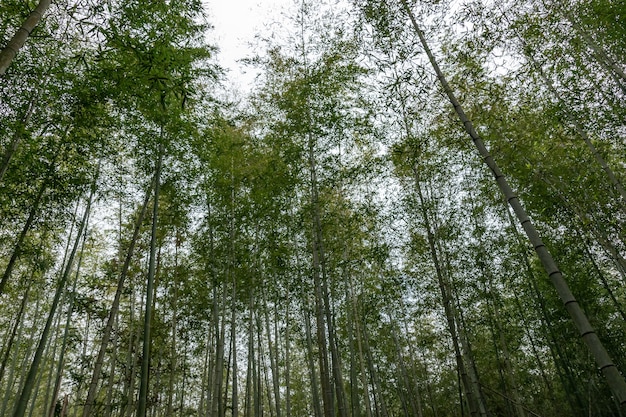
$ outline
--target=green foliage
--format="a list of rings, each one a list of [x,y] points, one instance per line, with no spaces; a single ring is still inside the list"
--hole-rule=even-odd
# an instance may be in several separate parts
[[[0,87],[0,144],[3,152],[18,143],[0,183],[0,267],[18,254],[0,303],[1,410],[12,408],[51,302],[49,295],[64,267],[66,247],[75,238],[77,218],[97,166],[101,166],[97,197],[80,265],[71,272],[77,289],[67,288],[38,378],[33,415],[50,406],[66,318],[70,318],[59,402],[68,399],[67,415],[81,414],[97,352],[140,208],[151,183],[160,144],[165,150],[157,224],[157,260],[148,407],[152,416],[229,415],[236,405],[240,416],[267,414],[287,416],[315,415],[315,401],[321,402],[322,351],[341,368],[341,379],[330,369],[324,377],[343,390],[349,415],[406,415],[439,416],[469,414],[444,304],[451,304],[465,370],[475,367],[490,415],[517,415],[515,397],[526,410],[544,416],[619,416],[611,394],[588,355],[548,278],[512,222],[489,172],[485,172],[435,81],[400,1],[302,2],[281,25],[285,32],[268,38],[252,60],[260,74],[249,98],[243,99],[245,111],[213,97],[222,73],[214,61],[217,49],[205,43],[207,25],[200,0],[56,2],[13,62]],[[581,136],[577,121],[619,180],[624,181],[624,85],[618,70],[624,64],[624,1],[511,1],[407,2],[420,20],[455,94],[519,195],[620,371],[624,373],[626,246],[624,203]],[[140,367],[145,286],[152,219],[149,213],[142,222],[97,388],[93,416],[134,414]],[[0,45],[4,44],[35,4],[9,0],[0,4]],[[236,382],[239,400],[233,405]]]

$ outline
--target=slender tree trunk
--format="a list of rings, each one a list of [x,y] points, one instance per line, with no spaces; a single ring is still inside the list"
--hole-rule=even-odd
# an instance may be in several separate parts
[[[545,270],[552,282],[585,343],[605,377],[608,384],[622,407],[626,409],[626,382],[601,342],[582,309],[573,295],[563,276],[515,193],[486,147],[462,108],[442,72],[425,39],[406,0],[400,0],[406,11],[437,76],[441,85],[454,108],[461,122],[477,148],[484,161],[492,172],[499,187],[518,218],[537,254]]]
[[[96,190],[96,183],[94,178],[84,215],[79,227],[76,239],[65,269],[58,283],[52,305],[34,357],[28,372],[24,386],[16,403],[13,413],[13,417],[23,417],[34,385],[38,370],[49,335],[60,298],[65,289],[65,285],[70,274],[73,265],[73,261],[76,253],[90,214],[92,201]]]
[[[110,361],[109,376],[107,384],[107,389],[106,393],[104,417],[111,417],[113,410],[114,406],[113,402],[114,381],[117,358],[118,350],[117,342],[117,338],[115,335],[112,340],[113,348],[111,355]],[[119,322],[118,317],[116,317],[114,329],[114,334],[118,331],[119,327]]]
[[[448,293],[453,295],[451,296],[456,299],[457,306],[452,302],[452,306],[454,317],[457,324],[457,328],[464,358],[467,365],[467,370],[472,386],[472,391],[477,401],[480,416],[487,417],[488,413],[484,396],[481,386],[470,342],[466,332],[465,333],[466,324],[464,321],[462,312],[458,303],[458,297],[452,289],[448,288]]]
[[[140,389],[139,393],[137,411],[137,417],[146,417],[149,380],[150,362],[151,332],[153,308],[153,300],[154,284],[156,272],[156,262],[157,230],[160,182],[164,149],[162,142],[159,146],[155,174],[154,196],[152,218],[152,227],[150,247],[149,267],[147,280],[143,335],[143,353],[141,367]]]
[[[239,416],[239,401],[238,378],[237,349],[237,342],[236,338],[237,334],[236,319],[237,319],[236,312],[237,308],[236,299],[236,282],[233,280],[231,308],[231,350],[233,358],[232,359],[232,371],[233,375],[232,378],[232,416],[235,417]]]
[[[38,374],[33,388],[34,393],[30,401],[30,405],[28,413],[28,417],[32,417],[33,415],[38,396],[44,390],[41,388],[43,379],[46,374],[45,371],[48,370],[48,382],[46,392],[46,396],[43,402],[43,409],[46,410],[47,397],[49,396],[50,382],[50,378],[52,375],[51,369],[56,355],[56,351],[58,340],[61,317],[60,313],[59,315],[56,315],[55,321],[52,327],[55,329],[55,333],[51,342],[47,343],[43,355],[43,363],[41,366],[42,370]],[[52,354],[49,353],[52,349]],[[45,414],[45,410],[44,412],[41,414]]]
[[[335,316],[331,310],[331,304],[330,295],[328,287],[328,277],[326,271],[326,256],[321,231],[321,224],[318,213],[317,219],[319,228],[318,228],[320,247],[320,255],[322,271],[322,292],[324,300],[324,307],[327,323],[328,335],[328,339],[330,347],[332,371],[334,382],[335,393],[337,400],[337,413],[339,417],[347,417],[347,410],[341,363],[341,357],[338,350],[338,346],[337,337],[335,329]]]
[[[129,336],[128,348],[126,354],[126,367],[124,393],[126,394],[126,403],[124,404],[122,416],[125,417],[129,417],[133,414],[133,410],[135,405],[135,357],[134,353],[138,350],[138,329],[135,328],[136,290],[134,283],[131,280],[130,285],[129,310],[128,328]],[[142,306],[143,304],[143,296],[141,296],[142,300]]]
[[[329,371],[326,331],[326,326],[324,312],[321,277],[320,275],[319,243],[317,239],[317,233],[315,230],[312,244],[313,266],[314,289],[316,328],[316,332],[318,347],[318,356],[323,403],[324,417],[334,417],[334,407],[333,390],[330,378]],[[312,207],[316,206],[316,187],[312,185],[314,190]],[[311,169],[311,177],[312,184],[315,184],[315,170]],[[312,157],[312,144],[310,144],[310,158]],[[313,207],[313,216],[315,216],[317,209]],[[310,159],[312,165],[314,160]]]
[[[534,293],[542,325],[543,332],[549,340],[548,344],[553,361],[562,386],[567,398],[571,411],[584,410],[583,402],[569,366],[566,361],[559,342],[552,331],[553,325],[548,313],[544,298],[538,287],[536,278],[529,259],[526,252],[526,246],[521,235],[518,230],[514,219],[509,210],[508,206],[505,207],[509,221],[519,245],[527,276],[527,285],[530,291]],[[518,306],[520,310],[520,314],[524,314],[522,307],[518,301]]]
[[[32,416],[37,399],[37,397],[43,389],[40,388],[43,377],[47,374],[45,389],[45,394],[42,405],[43,410],[42,415],[46,417],[46,411],[48,407],[50,397],[52,388],[52,382],[54,374],[53,370],[55,361],[58,365],[57,355],[57,351],[59,348],[59,343],[61,330],[61,322],[62,314],[58,314],[53,327],[55,330],[52,340],[48,345],[44,354],[44,365],[42,365],[42,370],[39,375],[37,384],[35,388],[35,393],[31,401],[29,416]],[[61,305],[65,305],[70,295],[67,290],[60,303]],[[50,350],[52,351],[50,355]]]
[[[185,413],[185,406],[187,390],[186,384],[187,382],[187,367],[188,351],[187,347],[189,344],[185,342],[185,347],[183,355],[182,367],[181,372],[182,370],[182,376],[181,389],[179,390],[180,402],[179,409],[181,413]],[[185,341],[188,342],[188,340]]]
[[[435,402],[433,399],[431,386],[430,385],[429,373],[428,368],[422,356],[421,360],[416,359],[414,355],[409,356],[410,365],[410,369],[414,370],[414,373],[417,369],[417,365],[420,365],[424,372],[424,378],[426,387],[426,391],[431,407],[432,413],[434,417],[438,417],[438,413]],[[417,405],[420,409],[422,408],[420,391],[420,387],[418,382],[416,379],[415,384],[415,391],[417,395],[418,404]],[[410,335],[411,333],[408,328],[407,324],[406,319],[402,319],[404,331],[405,335]],[[402,308],[403,313],[403,317],[407,317],[406,307],[402,299],[400,299],[399,302]]]
[[[382,417],[389,417],[385,397],[382,391],[377,369],[374,363],[372,352],[370,348],[369,337],[366,324],[364,324],[362,329],[363,343],[363,347],[365,351],[365,354],[370,375],[372,379],[374,398],[379,405],[379,415]]]
[[[502,370],[500,365],[499,370],[505,390],[508,393],[509,388],[515,413],[519,417],[525,417],[526,413],[521,404],[520,397],[515,378],[511,362],[508,346],[502,325],[501,320],[502,315],[499,307],[499,300],[493,285],[494,278],[491,272],[486,265],[487,254],[485,252],[483,244],[483,225],[474,217],[473,219],[474,227],[478,234],[478,244],[477,265],[483,278],[484,291],[487,296],[487,306],[489,310],[492,332],[491,330],[496,355],[499,357],[499,350],[502,351],[505,375],[502,375]],[[471,209],[475,209],[474,203]],[[508,411],[512,414],[512,410]],[[508,401],[509,405],[512,402]]]
[[[176,273],[174,273],[174,290],[172,305],[172,315],[170,355],[169,359],[171,363],[168,378],[168,393],[165,416],[169,416],[173,415],[174,397],[174,383],[178,365],[177,362],[177,325],[178,303],[178,285]],[[175,272],[177,269],[177,262],[178,244],[176,244],[175,265]]]
[[[507,383],[510,389],[510,393],[513,401],[517,417],[525,417],[526,413],[522,406],[518,387],[516,381],[509,350],[501,320],[503,316],[499,307],[499,302],[496,297],[490,274],[487,278],[492,301],[492,305],[494,310],[495,316],[493,320],[495,324],[499,342],[499,346],[502,351],[504,365],[506,372],[505,372]]]
[[[278,355],[276,346],[278,342],[276,339],[273,344],[272,341],[270,327],[269,313],[268,311],[269,307],[265,290],[262,290],[265,307],[264,312],[266,330],[268,342],[268,354],[270,361],[270,367],[272,375],[272,382],[274,397],[276,412],[276,417],[281,417],[280,402],[280,388],[279,384]]]
[[[319,386],[316,368],[314,362],[313,340],[311,327],[312,327],[310,316],[310,307],[305,306],[302,313],[304,318],[305,333],[307,348],[307,355],[309,371],[309,375],[311,384],[312,404],[315,417],[322,417],[321,402],[319,396]],[[307,299],[302,302],[307,303]]]
[[[248,338],[247,342],[248,346],[247,359],[246,385],[244,417],[252,417],[253,407],[253,395],[254,371],[254,328],[253,324],[254,320],[253,314],[254,306],[253,300],[254,300],[252,288],[250,290],[248,305]]]
[[[513,403],[508,400],[511,396],[509,391],[511,388],[505,375],[507,371],[503,352],[498,338],[500,334],[498,329],[500,328],[495,322],[500,319],[495,315],[493,305],[496,301],[495,298],[495,294],[490,293],[487,289],[487,285],[484,281],[484,276],[481,282],[482,288],[486,302],[487,316],[488,318],[490,338],[492,343],[496,361],[499,380],[499,389],[505,394],[507,398],[506,402],[508,415],[516,415],[514,409]]]
[[[5,416],[9,405],[9,400],[16,397],[13,392],[13,388],[15,381],[15,374],[19,357],[17,350],[13,355],[7,378],[6,389],[3,397],[2,406],[0,410],[0,415]],[[34,311],[34,318],[33,328],[38,328],[39,323],[37,318],[41,316],[41,297],[38,297]],[[34,342],[34,336],[31,336],[22,363],[22,368],[27,367],[27,362],[30,357]],[[18,331],[17,340],[18,347],[21,343],[24,329],[24,321],[23,319]],[[22,372],[18,386],[18,388],[22,386],[24,375]]]
[[[211,416],[213,393],[214,378],[215,358],[214,351],[215,353],[215,338],[213,328],[213,317],[209,324],[207,336],[207,348],[208,350],[207,355],[208,359],[207,370],[207,385],[205,395],[206,402],[205,413],[201,417],[207,417]]]
[[[400,370],[401,378],[406,389],[408,396],[409,403],[412,416],[423,417],[423,414],[421,402],[421,398],[419,392],[414,392],[404,360],[395,324],[391,322],[391,332],[396,352],[396,356]]]
[[[228,396],[229,386],[228,382],[230,378],[230,373],[232,364],[233,350],[229,348],[228,359],[225,364],[226,374],[224,378],[225,383],[224,384],[224,392],[222,396],[222,399],[218,413],[220,417],[226,417],[226,409],[228,405]],[[226,312],[224,309],[224,323],[226,320]],[[232,346],[232,339],[229,342],[229,347]]]
[[[467,373],[471,384],[471,389],[478,406],[478,410],[481,416],[487,417],[488,413],[486,402],[479,378],[478,370],[477,370],[469,338],[466,331],[467,326],[464,320],[463,311],[461,308],[456,287],[452,283],[451,274],[452,268],[449,261],[449,255],[446,250],[442,247],[440,240],[437,240],[437,247],[445,263],[444,285],[446,289],[446,292],[451,299],[451,309],[456,325],[457,332],[462,350],[462,354],[465,361]],[[435,232],[440,229],[440,225],[437,221],[436,212],[434,218],[434,228]]]
[[[353,276],[351,273],[349,281],[350,298],[352,306],[353,320],[356,332],[356,338],[358,353],[361,379],[361,383],[363,391],[363,398],[365,405],[365,412],[366,417],[372,417],[372,411],[369,388],[365,366],[365,362],[363,350],[363,340],[360,322],[360,314],[358,306],[358,302],[354,288]]]
[[[317,180],[316,167],[312,145],[312,141],[310,141],[310,153],[311,163],[313,195],[313,212],[315,236],[317,247],[319,266],[319,270],[321,273],[321,291],[324,313],[328,335],[328,342],[330,350],[333,383],[335,392],[336,399],[337,413],[340,417],[347,417],[347,411],[341,366],[341,360],[337,346],[337,339],[335,330],[334,317],[331,310],[331,304],[328,286],[328,277],[326,265],[326,257],[322,231],[321,218],[319,204],[319,195],[317,187]]]
[[[9,400],[15,400],[17,393],[13,392],[13,387],[15,384],[15,375],[18,368],[23,369],[27,369],[29,361],[32,361],[32,352],[36,346],[36,339],[37,335],[32,333],[32,329],[37,329],[41,327],[40,318],[43,322],[45,319],[43,310],[49,300],[48,294],[41,294],[37,299],[32,317],[32,324],[30,328],[25,327],[24,322],[29,320],[24,320],[18,332],[17,343],[17,347],[26,343],[26,348],[24,353],[20,358],[19,351],[14,353],[9,370],[7,385],[0,413],[3,416],[8,415]],[[20,372],[16,390],[17,388],[18,392],[22,386],[23,387],[26,376],[26,372]],[[24,342],[23,334],[25,329],[30,333]]]
[[[113,327],[118,315],[121,298],[124,288],[125,282],[143,221],[147,212],[148,203],[150,198],[150,194],[155,183],[155,178],[147,191],[138,216],[135,222],[134,230],[124,262],[118,278],[116,291],[103,333],[97,357],[94,366],[86,400],[83,410],[82,417],[89,417],[91,412],[97,392],[98,383],[102,369],[107,348],[110,340]]]
[[[301,313],[304,324],[304,328],[306,347],[306,357],[308,368],[308,373],[310,384],[313,415],[315,417],[323,417],[320,396],[320,385],[315,365],[315,357],[312,332],[311,311],[310,300],[307,296],[303,295],[301,299],[302,305]],[[298,248],[298,243],[294,240],[293,245],[295,251],[297,252]],[[298,280],[302,280],[301,272],[298,268]],[[289,339],[287,337],[287,343],[289,343]],[[296,259],[296,263],[298,263],[298,259]]]
[[[285,417],[291,417],[291,376],[290,369],[291,371],[290,344],[290,328],[291,324],[290,309],[290,297],[291,297],[289,285],[287,285],[285,312],[285,387],[286,391],[285,398],[286,402]]]
[[[325,313],[329,312],[327,292],[321,287],[326,285],[325,261],[324,257],[318,193],[316,165],[314,147],[314,142],[311,132],[307,132],[306,137],[308,149],[308,157],[310,181],[311,217],[313,230],[312,235],[313,278],[314,282],[316,319],[316,332],[318,344],[318,350],[320,369],[320,375],[323,403],[324,417],[335,417],[335,403],[333,395],[333,385],[331,381],[331,371],[328,361],[328,344],[326,336],[327,328],[332,329],[328,314],[324,320]],[[301,40],[306,78],[308,78],[308,65],[306,53],[304,33],[304,22],[301,22]],[[340,417],[345,409],[345,404],[342,404],[342,396],[339,391],[343,387],[337,387]],[[332,331],[330,329],[331,359],[335,365],[335,349],[332,338]],[[313,125],[310,109],[307,108],[306,118],[309,128]],[[333,373],[335,373],[335,366],[333,366]],[[340,384],[340,381],[335,381]]]
[[[140,357],[138,353],[142,351],[142,341],[143,325],[140,320],[144,318],[146,297],[146,282],[141,282],[138,289],[140,295],[139,298],[139,307],[138,312],[134,297],[133,299],[133,308],[132,313],[137,312],[135,321],[132,322],[134,327],[133,338],[130,361],[130,369],[131,375],[128,394],[131,400],[127,409],[127,417],[136,414],[138,403],[138,393],[139,391],[137,370],[138,366],[137,362]],[[135,296],[135,291],[133,288],[133,296]],[[139,370],[141,369],[141,365],[139,363]]]
[[[350,368],[349,372],[350,384],[350,412],[353,417],[361,417],[361,410],[360,395],[358,391],[358,378],[356,352],[356,343],[354,333],[354,315],[350,307],[347,312],[347,321],[346,325],[347,329],[347,336],[349,344],[350,358]],[[349,294],[346,294],[346,299],[350,300]]]
[[[593,266],[596,273],[600,279],[602,285],[611,299],[617,312],[619,313],[623,320],[626,324],[626,314],[623,309],[621,303],[617,299],[615,294],[606,278],[605,274],[601,270],[590,252],[589,243],[585,242],[584,250],[586,254]]]
[[[48,412],[48,417],[54,417],[54,412],[60,388],[65,362],[65,355],[71,322],[75,301],[75,294],[83,258],[84,251],[87,238],[87,231],[85,231],[83,238],[82,244],[72,287],[72,293],[68,295],[70,297],[62,341],[60,354],[57,363],[56,375],[52,398]]]
[[[217,360],[216,355],[210,353],[216,352],[219,336],[218,284],[217,271],[213,263],[209,263],[212,282],[212,294],[211,317],[208,333],[209,361],[208,370],[206,398],[207,405],[206,410],[206,417],[215,417],[213,410],[213,401],[215,401],[213,397],[216,380],[216,373],[215,369]],[[210,259],[214,258],[215,254],[213,227],[211,223],[212,219],[212,213],[211,204],[207,199],[207,219],[209,239],[209,249]]]
[[[264,371],[264,363],[262,345],[262,332],[261,319],[257,310],[256,315],[256,335],[257,333],[256,359],[257,367],[256,365],[255,406],[255,417],[263,417],[264,413],[263,402],[263,383],[262,383]],[[269,394],[269,384],[265,383],[267,393]],[[271,407],[271,398],[268,402]]]
[[[207,389],[209,382],[209,366],[210,344],[208,335],[204,337],[207,341],[207,344],[205,348],[205,352],[204,356],[202,374],[202,379],[200,389],[200,401],[198,409],[198,417],[206,417],[206,397],[205,393]]]
[[[550,400],[556,405],[556,399],[554,395],[554,389],[547,374],[545,364],[545,360],[540,353],[538,349],[534,338],[530,331],[530,326],[528,322],[528,318],[524,315],[524,308],[517,293],[514,294],[515,305],[517,309],[517,313],[522,323],[524,332],[530,343],[531,350],[536,363],[541,375],[541,377],[547,389],[551,396]],[[554,358],[554,355],[550,347],[551,353]]]
[[[328,318],[328,328],[331,357],[332,371],[334,380],[335,394],[337,398],[337,413],[339,417],[347,417],[347,410],[341,365],[341,358],[338,351],[338,345],[334,322],[336,317],[331,313],[329,296],[327,287],[325,284],[326,280],[324,280],[323,290],[324,294],[325,313]]]
[[[81,353],[82,353],[83,357],[87,357],[87,346],[89,343],[89,332],[91,329],[91,313],[87,312],[87,317],[85,321],[85,336],[83,337],[82,346],[83,349]],[[83,394],[83,386],[84,384],[82,380],[79,380],[76,389],[76,397],[81,398]],[[75,407],[73,412],[72,417],[78,416],[78,407]]]
[[[324,417],[334,417],[334,406],[332,385],[330,380],[327,347],[327,343],[323,310],[320,277],[319,272],[314,272],[315,288],[315,306],[316,332],[318,347],[318,358],[322,391]],[[318,253],[314,248],[314,264],[318,264]]]
[[[59,417],[66,417],[67,415],[67,411],[69,407],[69,403],[68,396],[66,395],[63,400],[62,406]]]
[[[260,391],[261,389],[259,365],[258,356],[257,352],[255,350],[255,341],[253,336],[252,345],[252,376],[253,380],[252,387],[252,409],[254,417],[261,417],[261,396]],[[254,331],[256,319],[255,314],[250,317],[253,321],[250,323],[251,329],[252,327],[251,334],[255,333]],[[258,341],[256,346],[260,346],[260,341]],[[260,335],[257,334],[257,339],[260,339]]]
[[[459,337],[457,331],[451,295],[447,286],[436,248],[434,235],[431,226],[423,195],[421,189],[421,181],[419,177],[419,168],[414,165],[413,169],[415,184],[423,219],[427,234],[427,239],[429,246],[432,260],[435,266],[435,271],[437,276],[437,280],[441,294],[448,330],[450,333],[455,355],[456,363],[463,390],[472,416],[479,416],[478,400],[474,395],[468,375],[467,370],[463,362],[462,352],[459,343]]]
[[[0,50],[0,76],[3,76],[11,62],[28,38],[35,27],[39,22],[45,12],[51,4],[51,0],[40,0],[38,5],[30,14],[23,24],[1,52]]]
[[[232,358],[233,385],[232,402],[232,415],[235,417],[238,413],[238,402],[237,353],[236,330],[236,311],[237,289],[235,273],[235,244],[236,240],[235,217],[236,191],[234,159],[231,155],[231,161],[230,172],[231,176],[230,193],[229,233],[229,258],[228,273],[232,285],[231,296],[231,331],[230,335],[231,343],[230,350]],[[223,404],[227,405],[227,399],[226,397]],[[226,381],[229,381],[227,376]]]
[[[0,383],[3,379],[4,375],[8,362],[13,344],[18,333],[18,329],[20,329],[22,325],[22,318],[28,299],[30,290],[33,280],[36,268],[34,266],[31,274],[30,281],[31,285],[27,285],[16,317],[15,322],[11,330],[10,335],[7,340],[4,347],[5,350],[3,354],[2,360],[0,366]]]
[[[259,344],[258,347],[259,357],[259,361],[261,368],[260,372],[262,372],[263,381],[265,389],[263,391],[266,395],[268,407],[269,417],[275,417],[276,413],[276,404],[273,398],[273,394],[272,385],[270,381],[270,371],[268,368],[268,364],[266,359],[266,355],[263,344]],[[263,334],[263,326],[262,319],[261,315],[257,315],[257,330],[260,336]]]
[[[49,175],[47,175],[41,184],[30,210],[29,215],[19,235],[10,259],[0,280],[0,294],[2,294],[13,270],[16,262],[20,255],[22,250],[22,246],[25,238],[32,226],[37,214],[38,214],[42,198],[49,185]]]
[[[0,184],[7,170],[11,160],[17,149],[21,141],[24,134],[24,129],[28,124],[33,113],[37,102],[37,97],[33,97],[29,103],[28,108],[21,123],[18,124],[17,128],[12,137],[11,141],[4,154],[0,167]]]
[[[452,300],[452,293],[446,278],[443,273],[436,247],[434,235],[422,192],[421,187],[421,180],[419,174],[419,169],[415,161],[411,161],[413,165],[413,171],[415,184],[424,223],[427,233],[427,239],[435,268],[445,314],[454,349],[458,373],[461,386],[465,391],[466,397],[471,415],[486,414],[486,409],[482,400],[482,395],[476,395],[481,391],[476,389],[475,383],[470,384],[467,370],[463,362],[463,354],[459,344],[459,337],[462,330],[456,323],[457,315]],[[403,125],[407,138],[411,138],[413,135],[411,131],[409,119],[406,109],[406,103],[403,96],[401,99],[401,108]],[[415,159],[417,150],[412,150],[410,158]],[[461,397],[461,415],[463,406]],[[397,72],[395,76],[399,79]]]
[[[326,263],[323,243],[317,183],[317,176],[314,151],[314,145],[312,137],[308,133],[309,166],[311,185],[311,206],[313,222],[313,271],[316,300],[316,311],[318,342],[320,346],[320,363],[325,417],[335,416],[335,402],[333,396],[333,384],[337,401],[337,410],[340,417],[346,417],[345,396],[343,386],[343,381],[332,316],[327,283]],[[331,381],[331,370],[328,363],[328,346],[330,346],[332,373],[334,385]],[[328,339],[325,337],[328,332]]]
[[[225,349],[225,328],[224,309],[225,304],[222,300],[222,304],[220,308],[221,312],[221,315],[216,308],[215,334],[216,344],[216,359],[213,378],[212,395],[213,400],[211,406],[211,415],[216,417],[221,416],[221,411],[223,408],[223,400],[222,396],[223,386],[224,359]],[[219,291],[220,295],[223,295],[224,291]],[[218,321],[217,317],[218,313],[221,317]]]
[[[180,244],[180,237],[177,229],[174,238],[174,245],[175,249],[174,258],[174,270],[172,278],[173,293],[172,297],[171,312],[172,316],[171,325],[170,350],[169,355],[170,367],[168,375],[168,384],[166,410],[165,415],[169,416],[173,415],[174,407],[174,396],[176,375],[178,372],[178,364],[177,355],[180,353],[177,351],[178,345],[177,341],[178,325],[178,307],[179,291],[178,260]]]

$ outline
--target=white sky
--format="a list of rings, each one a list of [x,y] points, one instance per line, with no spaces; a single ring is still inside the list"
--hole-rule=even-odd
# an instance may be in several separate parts
[[[204,0],[205,8],[210,22],[215,28],[207,35],[210,43],[219,47],[218,61],[228,72],[227,76],[234,87],[245,91],[254,80],[255,72],[236,62],[240,59],[253,56],[255,52],[262,53],[264,51],[254,51],[253,47],[255,35],[260,33],[267,37],[270,24],[281,19],[281,14],[288,10],[290,6],[294,4],[294,0]]]

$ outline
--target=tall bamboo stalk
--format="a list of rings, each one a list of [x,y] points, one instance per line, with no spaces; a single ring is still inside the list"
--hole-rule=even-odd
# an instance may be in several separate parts
[[[86,228],[91,209],[92,202],[96,191],[96,180],[98,176],[97,174],[93,181],[90,194],[85,211],[78,230],[76,239],[63,273],[57,284],[55,295],[51,306],[45,326],[40,338],[35,354],[30,367],[22,390],[18,399],[17,399],[13,413],[13,417],[23,417],[33,389],[45,348],[47,344],[49,335],[56,312],[61,296],[64,292],[65,286],[73,266],[73,262],[81,240],[84,228]]]
[[[138,400],[137,413],[137,417],[146,417],[149,375],[150,357],[151,334],[154,284],[156,272],[156,248],[157,244],[156,239],[158,215],[158,203],[160,187],[160,180],[164,149],[164,143],[160,142],[159,147],[155,172],[154,199],[153,203],[152,232],[150,246],[149,266],[146,291],[146,300],[144,316],[143,341],[143,354],[141,368],[140,388]]]
[[[626,407],[626,382],[606,350],[582,309],[576,300],[551,254],[543,242],[539,234],[522,205],[518,197],[512,189],[507,180],[472,124],[452,90],[438,64],[406,0],[400,0],[423,47],[442,87],[465,129],[472,140],[485,163],[492,172],[498,185],[522,226],[527,236],[534,248],[546,272],[550,278],[572,320],[576,326],[582,338],[605,377],[608,384],[622,407]]]
[[[41,0],[37,6],[30,14],[23,24],[0,53],[0,76],[4,75],[8,67],[17,53],[23,46],[33,30],[39,22],[45,12],[49,7],[51,3],[51,0]]]

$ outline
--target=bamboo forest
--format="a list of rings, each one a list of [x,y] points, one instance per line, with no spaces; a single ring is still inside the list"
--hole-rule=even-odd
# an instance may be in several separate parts
[[[0,416],[15,417],[497,417],[626,417],[626,0],[289,0],[264,24],[258,23],[248,52],[227,50],[213,34],[218,23],[207,0],[0,0]],[[235,52],[252,82],[238,84],[232,71],[220,62],[222,54]]]

